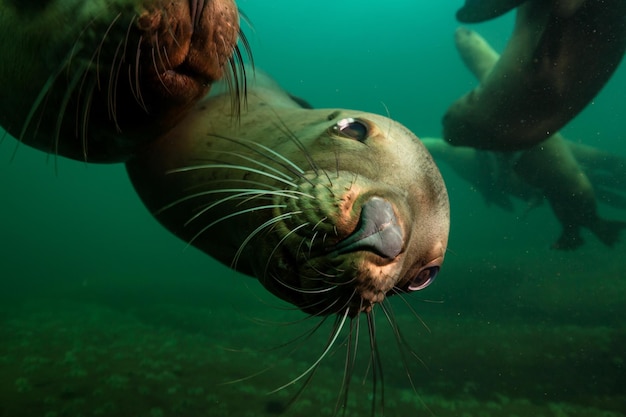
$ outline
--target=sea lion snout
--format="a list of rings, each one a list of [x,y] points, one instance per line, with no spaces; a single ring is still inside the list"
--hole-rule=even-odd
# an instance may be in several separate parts
[[[371,197],[362,207],[359,222],[355,231],[348,237],[337,244],[331,252],[331,255],[339,255],[361,250],[369,251],[387,259],[395,259],[400,253],[404,245],[404,233],[399,223],[391,203],[379,197]]]
[[[205,94],[212,83],[222,78],[225,70],[224,66],[231,55],[239,33],[237,8],[232,0],[190,0],[174,2],[157,8],[151,7],[138,17],[138,26],[143,32],[150,49],[144,56],[153,63],[146,64],[144,69],[151,72],[152,82],[151,86],[165,98],[183,102],[197,99]]]
[[[49,1],[42,7],[0,0],[0,44],[8,63],[0,71],[2,101],[0,105],[0,124],[13,136],[25,144],[53,154],[88,162],[123,162],[177,124],[208,91],[216,80],[228,78],[233,104],[238,106],[245,79],[242,68],[242,53],[238,50],[239,16],[234,0],[133,0],[99,1],[63,0]]]

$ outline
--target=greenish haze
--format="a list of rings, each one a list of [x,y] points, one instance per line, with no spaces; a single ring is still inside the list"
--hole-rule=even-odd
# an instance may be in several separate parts
[[[122,165],[96,166],[59,159],[34,151],[6,136],[0,146],[0,338],[0,417],[114,416],[119,417],[276,417],[301,384],[268,395],[306,370],[321,354],[330,328],[327,324],[309,340],[283,345],[317,324],[264,292],[255,281],[230,271],[172,236],[153,220],[131,188]],[[560,228],[546,204],[525,215],[521,202],[515,215],[484,204],[479,194],[443,166],[452,206],[452,228],[446,261],[437,281],[428,289],[405,298],[419,318],[400,299],[392,300],[398,325],[419,359],[408,354],[403,364],[394,336],[382,314],[378,314],[378,341],[384,368],[384,416],[456,416],[609,417],[626,416],[626,244],[607,249],[586,232],[586,245],[572,253],[550,250]],[[462,1],[391,0],[385,3],[348,0],[239,0],[239,4],[255,28],[248,31],[257,66],[272,74],[284,87],[319,107],[344,107],[388,114],[421,136],[439,136],[441,117],[449,104],[475,84],[459,60],[453,45],[454,12]],[[626,69],[621,67],[593,104],[562,131],[567,137],[626,156],[626,138],[624,133]],[[343,374],[345,350],[340,347],[322,363],[312,382],[283,416],[331,416],[334,410]],[[362,332],[358,361],[345,416],[370,416],[372,391],[366,335]],[[509,16],[473,27],[501,49],[510,31],[513,17]],[[601,213],[626,220],[626,213],[600,206]],[[379,414],[382,395],[376,395]]]

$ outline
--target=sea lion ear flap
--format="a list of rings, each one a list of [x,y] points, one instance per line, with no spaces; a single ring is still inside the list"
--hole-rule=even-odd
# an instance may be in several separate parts
[[[464,6],[457,11],[456,16],[457,20],[463,23],[477,23],[492,19],[500,16],[517,7],[528,0],[466,0]]]
[[[314,109],[314,108],[309,102],[302,98],[288,93],[289,97],[302,108],[307,109]]]

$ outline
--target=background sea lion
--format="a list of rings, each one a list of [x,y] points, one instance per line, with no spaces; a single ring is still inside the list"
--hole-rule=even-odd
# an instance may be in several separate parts
[[[464,6],[457,11],[456,16],[457,20],[464,23],[477,23],[497,17],[513,9],[526,1],[527,0],[466,0]]]
[[[583,109],[605,84],[621,61],[626,47],[626,3],[622,0],[579,0],[559,1],[529,0],[519,7],[513,33],[497,64],[479,86],[452,104],[443,118],[444,138],[452,144],[494,150],[515,150],[527,148],[545,139],[560,129]]]
[[[528,188],[533,189],[547,199],[563,227],[562,234],[554,245],[555,248],[570,250],[579,247],[583,242],[580,232],[580,228],[589,228],[605,245],[612,246],[618,240],[621,230],[626,226],[625,222],[602,219],[598,214],[595,191],[593,185],[574,155],[572,146],[567,143],[560,133],[556,132],[551,137],[527,150],[515,153],[505,152],[482,157],[492,161],[493,170],[489,173],[497,179],[496,183],[501,192],[506,190],[523,198],[536,199]],[[499,56],[479,33],[460,27],[455,34],[457,48],[465,64],[481,83],[497,64]],[[590,149],[579,148],[578,153],[584,158],[585,153],[591,156]],[[463,160],[468,160],[468,150],[461,154]],[[438,155],[446,155],[440,150]],[[477,152],[473,155],[482,155]]]
[[[0,123],[10,134],[29,145],[51,153],[89,162],[112,162],[125,160],[135,149],[175,125],[194,103],[205,95],[214,81],[228,75],[236,95],[238,86],[246,81],[237,76],[238,60],[242,57],[235,46],[239,35],[238,12],[233,0],[89,0],[51,0],[39,3],[0,0],[0,46],[5,64],[0,67]]]
[[[429,153],[415,136],[400,124],[381,116],[357,111],[328,109],[304,109],[260,74],[259,84],[250,93],[238,121],[234,121],[229,96],[221,95],[202,102],[175,128],[127,162],[128,173],[143,202],[161,223],[176,235],[222,262],[258,279],[270,291],[307,312],[318,315],[341,313],[352,317],[361,312],[369,313],[372,307],[393,293],[422,289],[434,279],[444,258],[449,228],[449,206],[445,185]]]

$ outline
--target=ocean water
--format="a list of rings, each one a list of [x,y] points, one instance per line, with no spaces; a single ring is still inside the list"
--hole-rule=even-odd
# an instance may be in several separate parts
[[[0,143],[0,305],[0,416],[153,416],[331,416],[336,409],[346,352],[339,348],[325,359],[301,394],[304,378],[282,390],[272,392],[305,372],[321,355],[330,330],[326,325],[305,341],[297,339],[317,324],[269,295],[252,279],[233,272],[171,235],[153,220],[134,193],[122,165],[89,165],[44,155],[7,137]],[[414,353],[400,353],[394,333],[380,314],[378,342],[385,376],[374,387],[365,344],[352,382],[345,416],[370,416],[373,404],[377,415],[389,416],[626,416],[626,324],[626,243],[608,249],[584,231],[585,245],[572,253],[550,250],[561,229],[546,203],[526,213],[521,201],[513,214],[485,204],[479,193],[442,163],[441,168],[450,194],[452,221],[448,252],[438,280],[424,291],[393,302],[397,322]],[[459,59],[453,44],[454,12],[463,2],[390,0],[384,3],[347,0],[238,0],[252,27],[246,28],[256,65],[275,77],[282,86],[318,107],[351,108],[389,115],[420,136],[440,136],[441,118],[449,104],[476,84]],[[568,138],[626,157],[624,125],[626,94],[626,69],[622,64],[600,95],[561,132]],[[490,22],[472,26],[500,50],[506,43],[514,20],[511,14]],[[626,211],[600,205],[601,215],[626,220]]]

